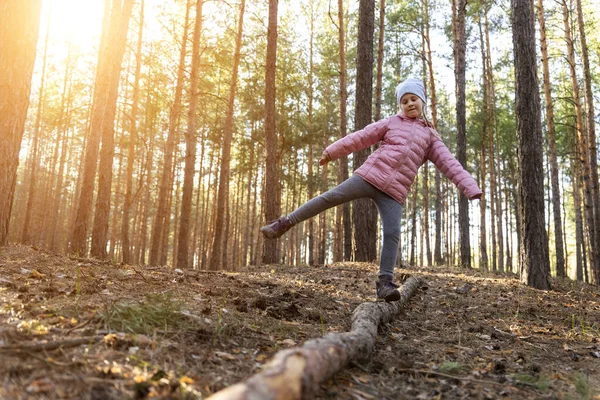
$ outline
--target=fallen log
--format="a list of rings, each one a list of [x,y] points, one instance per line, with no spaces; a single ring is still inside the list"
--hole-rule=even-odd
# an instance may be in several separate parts
[[[375,347],[378,325],[390,322],[393,318],[405,305],[421,284],[420,278],[410,277],[400,289],[401,299],[395,302],[362,303],[353,312],[351,329],[349,332],[329,334],[321,338],[310,340],[302,346],[283,350],[275,354],[272,360],[263,367],[262,371],[243,382],[229,387],[210,396],[207,400],[291,400],[310,399],[321,383],[325,381],[341,370],[352,361],[362,361],[369,358]]]

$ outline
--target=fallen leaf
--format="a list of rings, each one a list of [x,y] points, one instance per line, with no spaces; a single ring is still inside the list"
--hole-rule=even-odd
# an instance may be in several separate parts
[[[46,275],[34,269],[33,269],[30,274],[30,277],[41,279],[46,277]]]

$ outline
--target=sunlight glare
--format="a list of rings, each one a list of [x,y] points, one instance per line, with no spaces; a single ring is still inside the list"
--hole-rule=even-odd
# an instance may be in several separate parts
[[[45,0],[40,29],[41,34],[46,31],[48,20],[48,15],[50,12],[50,38],[54,41],[60,43],[70,43],[79,48],[97,47],[102,26],[103,10],[103,1],[99,0]]]

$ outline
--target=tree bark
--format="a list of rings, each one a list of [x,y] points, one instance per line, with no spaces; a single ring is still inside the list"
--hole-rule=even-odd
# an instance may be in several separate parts
[[[343,0],[338,0],[338,38],[339,48],[340,70],[340,127],[339,138],[346,136],[347,130],[347,75],[346,66],[345,43],[344,14]],[[343,240],[343,246],[344,260],[349,261],[352,257],[352,239],[351,212],[350,203],[343,203],[342,208]],[[348,161],[347,157],[342,157],[339,161],[339,169],[338,184],[349,178]]]
[[[425,32],[424,39],[426,47],[424,50],[427,64],[429,87],[429,97],[431,106],[432,124],[436,130],[438,126],[437,109],[437,96],[433,68],[430,33],[429,0],[424,0],[424,15],[425,19],[424,24]],[[435,207],[435,235],[433,259],[435,264],[439,265],[443,263],[443,259],[441,249],[441,231],[442,219],[441,221],[442,207],[441,178],[439,170],[435,167],[434,183],[436,196]]]
[[[128,153],[126,175],[126,192],[123,207],[123,215],[121,235],[122,249],[122,259],[124,264],[130,264],[133,262],[131,250],[129,227],[130,221],[130,213],[133,202],[133,174],[137,136],[137,117],[139,101],[139,85],[141,73],[144,17],[144,0],[141,0],[140,9],[138,37],[136,53],[136,63],[130,120],[130,134],[128,146]]]
[[[310,2],[309,60],[308,89],[307,98],[308,96],[308,116],[307,139],[308,143],[307,188],[308,199],[314,198],[316,178],[313,169],[314,161],[314,143],[315,139],[314,135],[313,120],[314,88],[314,1]],[[308,228],[308,261],[309,265],[315,265],[315,228],[314,219],[310,218],[307,222]]]
[[[38,38],[41,9],[41,0],[24,1],[18,0],[8,0],[3,2],[0,18],[0,80],[0,143],[0,199],[0,247],[8,243],[9,228],[21,145],[30,98],[31,83],[36,54],[36,46]]]
[[[550,270],[547,237],[544,221],[543,155],[542,153],[543,145],[541,129],[540,101],[538,93],[538,83],[536,71],[535,34],[533,4],[528,0],[511,0],[516,91],[515,96],[515,111],[517,123],[519,197],[521,241],[520,248],[521,270],[521,281],[534,288],[546,290],[550,289],[549,274]]]
[[[466,14],[467,0],[453,0],[453,27],[456,94],[457,147],[457,159],[465,169],[467,164],[466,143],[466,42],[465,34]],[[471,256],[469,226],[469,210],[468,199],[461,193],[459,193],[459,230],[460,252],[460,266],[464,268],[471,268]]]
[[[483,112],[485,116],[482,127],[479,165],[480,171],[480,187],[483,193],[479,201],[480,211],[480,236],[479,241],[480,245],[479,264],[479,268],[484,271],[489,271],[488,261],[487,242],[486,213],[486,152],[488,144],[486,138],[488,131],[488,126],[489,120],[486,118],[489,113],[489,91],[488,78],[489,74],[487,68],[487,56],[480,14],[477,19],[480,37],[480,43],[482,59],[483,80],[482,84],[483,94]],[[494,159],[491,155],[489,159]]]
[[[376,85],[376,94],[375,115],[374,120],[377,121],[381,119],[382,95],[382,80],[383,72],[384,50],[385,17],[385,0],[380,0],[379,5],[378,45],[377,52],[377,62]]]
[[[231,386],[211,396],[206,400],[238,400],[261,399],[266,400],[285,399],[289,400],[312,399],[320,384],[327,380],[351,362],[368,359],[374,349],[379,325],[390,322],[406,305],[408,301],[415,293],[422,283],[418,278],[410,277],[400,289],[401,298],[398,302],[363,303],[356,308],[353,314],[350,332],[332,333],[322,338],[310,340],[300,347],[286,349],[276,353],[272,360],[257,374],[251,377],[247,381]]]
[[[119,82],[121,73],[121,66],[126,46],[128,29],[134,0],[113,1],[113,7],[111,11],[111,32],[109,49],[110,53],[110,71],[105,109],[104,108],[101,142],[98,185],[98,191],[96,203],[92,234],[91,255],[97,259],[107,259],[106,247],[109,222],[112,177],[115,145],[114,136],[114,124],[116,112]]]
[[[48,43],[51,24],[52,3],[50,1],[45,37],[40,86],[36,113],[36,117],[30,154],[30,163],[29,186],[22,236],[21,241],[26,244],[30,243],[31,239],[29,230],[31,218],[33,211],[33,207],[36,196],[36,189],[39,184],[37,180],[37,170],[39,163],[38,155],[40,134],[41,118],[43,106],[45,99],[45,85],[47,58]]]
[[[410,205],[412,209],[411,214],[411,228],[410,251],[409,264],[414,267],[416,258],[415,256],[416,250],[416,241],[417,213],[417,203],[419,180],[418,175],[414,182],[414,191]]]
[[[587,139],[589,146],[589,159],[591,175],[590,177],[593,206],[595,238],[595,243],[592,247],[595,252],[594,258],[595,262],[592,268],[592,280],[596,285],[600,285],[600,192],[598,171],[597,146],[595,128],[595,113],[593,92],[588,50],[583,12],[581,2],[581,0],[576,0],[577,16],[579,31],[579,35],[581,46],[581,58],[583,66],[585,99],[587,123]]]
[[[224,248],[223,245],[224,239],[223,232],[224,218],[228,208],[227,204],[229,200],[229,190],[231,151],[231,143],[233,135],[234,125],[234,107],[238,78],[238,73],[242,40],[244,12],[245,12],[245,0],[242,0],[240,6],[236,44],[234,52],[233,61],[232,75],[229,92],[228,106],[225,124],[223,133],[221,163],[218,192],[217,197],[217,208],[213,249],[210,265],[212,270],[218,270],[222,269],[221,261],[223,257]]]
[[[572,185],[573,209],[575,216],[575,268],[576,280],[580,282],[584,281],[583,271],[582,248],[584,240],[584,233],[582,213],[581,210],[582,206],[581,197],[580,170],[581,166],[579,162],[578,151],[578,145],[574,143],[572,151],[573,155],[570,159]]]
[[[562,224],[558,163],[556,151],[556,136],[554,120],[554,111],[550,79],[548,49],[543,0],[538,0],[537,5],[537,12],[539,25],[543,72],[543,81],[545,102],[547,129],[547,137],[549,149],[549,155],[551,178],[552,202],[554,222],[554,230],[556,261],[556,270],[557,276],[562,278],[566,276]]]
[[[484,19],[485,39],[487,51],[487,71],[488,93],[488,113],[486,117],[488,128],[488,151],[490,163],[490,205],[492,217],[491,220],[492,252],[492,269],[504,272],[504,247],[503,224],[502,199],[503,194],[499,180],[499,175],[496,171],[500,164],[499,153],[497,142],[497,131],[498,123],[497,119],[495,87],[489,33],[489,25],[488,16],[489,4],[486,0],[484,4]]]
[[[111,1],[105,1],[102,34],[100,42],[94,87],[92,108],[86,146],[83,158],[83,168],[80,179],[81,183],[70,245],[70,252],[82,256],[87,255],[88,228],[92,209],[95,181],[101,137],[106,130],[105,123],[113,127],[114,117],[110,121],[106,120],[107,105],[111,90],[111,85],[118,85],[119,78],[114,78],[117,69],[112,67],[116,64],[116,50],[108,38],[118,37],[118,19],[119,15],[111,6]],[[120,61],[118,70],[120,74]]]
[[[200,42],[203,18],[202,8],[203,6],[203,0],[196,0],[196,18],[194,27],[191,71],[190,82],[190,102],[188,112],[187,130],[185,134],[186,149],[185,158],[184,177],[181,202],[181,211],[179,223],[179,231],[177,243],[177,259],[173,260],[176,267],[181,268],[189,268],[189,245],[191,218],[191,214],[197,143],[197,115],[199,92]]]
[[[279,188],[278,159],[277,149],[278,145],[278,136],[276,128],[276,72],[277,50],[277,22],[278,0],[269,0],[269,10],[267,40],[266,69],[265,82],[265,121],[264,125],[265,133],[266,155],[265,184],[265,190],[263,193],[265,205],[265,217],[266,221],[276,220],[279,216],[281,205],[280,192]],[[263,263],[268,264],[278,262],[277,247],[277,240],[264,240]]]
[[[61,115],[58,129],[63,131],[61,149],[61,154],[57,176],[57,181],[54,188],[53,203],[51,206],[50,227],[49,232],[50,235],[48,248],[54,251],[58,252],[62,251],[64,228],[63,218],[59,218],[62,211],[67,209],[65,202],[63,200],[63,194],[64,190],[63,185],[65,178],[64,174],[68,152],[70,152],[68,129],[71,122],[71,112],[73,101],[73,97],[71,93],[72,87],[72,73],[73,63],[71,59],[71,49],[69,45],[69,53],[67,57],[61,104]]]
[[[323,211],[319,216],[319,220],[320,236],[319,240],[318,253],[318,265],[325,265],[326,257],[327,226],[327,211]],[[327,164],[322,167],[321,173],[321,181],[324,192],[327,186],[328,176],[328,166]]]
[[[587,134],[584,130],[584,124],[583,111],[581,106],[580,91],[576,70],[576,65],[574,43],[569,18],[569,11],[565,0],[562,1],[563,20],[565,31],[565,37],[567,44],[567,57],[569,66],[576,120],[576,135],[578,147],[579,161],[581,165],[581,175],[584,195],[583,200],[587,230],[591,248],[590,260],[592,266],[596,266],[598,251],[597,247],[594,209],[594,203],[592,185],[590,162],[590,147]]]
[[[186,4],[186,12],[183,32],[182,36],[178,71],[176,80],[174,97],[169,118],[168,132],[163,157],[163,164],[162,171],[159,182],[159,190],[155,216],[152,229],[149,257],[148,261],[150,265],[158,265],[160,262],[160,256],[163,251],[163,236],[164,229],[170,214],[169,201],[172,195],[173,185],[171,184],[173,172],[173,155],[175,147],[177,132],[180,120],[182,109],[181,101],[182,97],[189,26],[189,17],[192,0],[188,0]]]
[[[355,117],[355,130],[360,130],[372,122],[372,115],[373,47],[374,25],[374,0],[360,0],[359,5],[356,84]],[[356,247],[354,261],[373,262],[377,257],[376,251],[377,225],[377,211],[371,199],[360,199],[353,202],[353,220],[355,232]],[[354,153],[353,160],[353,166],[354,170],[358,169],[370,155],[372,149],[368,148]]]

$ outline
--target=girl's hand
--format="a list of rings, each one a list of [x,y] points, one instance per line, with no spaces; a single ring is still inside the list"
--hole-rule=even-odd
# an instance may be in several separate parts
[[[319,161],[319,165],[322,166],[326,164],[331,161],[331,158],[329,154],[325,149]]]
[[[478,193],[480,194],[477,194],[470,199],[471,200],[478,200],[482,198],[482,193]]]

